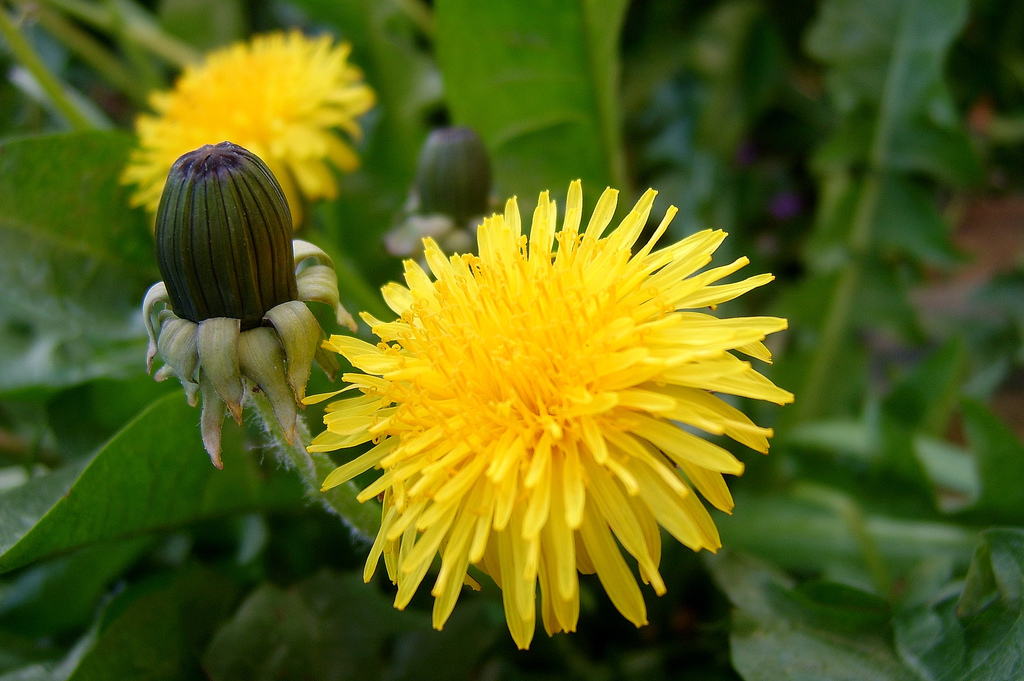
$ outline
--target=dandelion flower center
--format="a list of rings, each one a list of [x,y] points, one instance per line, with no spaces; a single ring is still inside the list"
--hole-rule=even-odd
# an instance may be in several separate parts
[[[377,346],[339,335],[325,342],[363,372],[343,377],[364,394],[328,405],[325,430],[310,448],[326,451],[376,440],[377,446],[334,471],[323,484],[329,488],[375,466],[384,473],[359,494],[362,501],[383,493],[384,517],[364,574],[369,580],[381,556],[398,590],[395,606],[405,608],[439,551],[442,566],[434,584],[434,625],[440,629],[450,614],[472,564],[489,574],[502,590],[508,627],[519,647],[527,647],[534,633],[537,588],[541,591],[543,624],[549,633],[575,630],[579,608],[578,573],[596,573],[615,606],[638,627],[647,621],[643,597],[619,546],[636,559],[641,579],[661,594],[659,525],[693,550],[719,548],[716,526],[694,490],[719,510],[731,511],[732,499],[721,474],[741,474],[744,465],[730,452],[679,427],[681,422],[767,452],[770,433],[712,393],[725,393],[786,403],[793,395],[773,385],[733,352],[770,360],[762,339],[787,325],[784,319],[765,317],[721,319],[701,311],[772,280],[764,274],[731,284],[712,285],[746,264],[746,259],[702,272],[725,234],[708,230],[660,250],[653,250],[676,211],[671,207],[649,242],[632,252],[650,214],[655,192],[648,191],[615,230],[604,236],[615,210],[616,192],[607,189],[584,229],[581,186],[571,185],[563,227],[556,233],[556,205],[542,193],[526,238],[515,199],[478,229],[479,255],[446,256],[428,239],[424,255],[433,278],[412,260],[405,263],[406,286],[388,284],[382,293],[398,320],[385,322],[363,315],[381,341]]]

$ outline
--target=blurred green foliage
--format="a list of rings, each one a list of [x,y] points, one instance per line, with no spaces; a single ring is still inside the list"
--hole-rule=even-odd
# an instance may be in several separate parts
[[[1010,0],[619,0],[467,2],[463,0],[258,0],[209,3],[192,0],[6,0],[0,8],[96,130],[76,133],[5,39],[0,43],[0,362],[0,681],[59,679],[747,679],[1013,680],[1024,677],[1024,444],[1024,4]],[[770,457],[740,452],[748,472],[733,482],[737,510],[719,521],[726,550],[702,557],[668,541],[662,560],[668,595],[647,594],[651,624],[637,631],[620,617],[595,581],[582,580],[580,631],[513,650],[494,585],[464,595],[443,633],[429,629],[429,594],[419,594],[405,612],[393,611],[388,584],[360,582],[367,543],[308,497],[256,425],[226,427],[223,472],[210,468],[198,437],[198,415],[176,389],[146,377],[141,297],[157,278],[146,215],[129,207],[117,179],[132,144],[131,123],[153,89],[169,86],[182,64],[213,47],[285,25],[336,35],[352,44],[352,57],[378,95],[378,106],[365,118],[359,171],[339,178],[339,197],[316,205],[304,234],[333,255],[346,305],[385,316],[375,289],[401,272],[382,238],[401,219],[421,143],[431,128],[450,123],[475,127],[492,155],[498,199],[550,190],[559,203],[570,181],[582,177],[589,202],[609,183],[631,198],[650,185],[660,191],[656,213],[678,205],[674,238],[711,226],[731,232],[722,258],[744,254],[778,281],[724,307],[727,313],[765,312],[789,317],[792,329],[775,340],[772,379],[797,394],[794,407],[743,405],[777,432]]]

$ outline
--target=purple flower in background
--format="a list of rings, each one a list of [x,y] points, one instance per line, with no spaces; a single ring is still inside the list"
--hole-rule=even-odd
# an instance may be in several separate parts
[[[735,152],[734,160],[737,165],[742,168],[750,167],[757,159],[757,149],[751,140],[743,140],[738,146]]]
[[[777,194],[770,199],[768,206],[769,213],[776,219],[782,221],[790,220],[798,215],[802,212],[804,207],[802,198],[799,194],[793,191],[786,191]]]

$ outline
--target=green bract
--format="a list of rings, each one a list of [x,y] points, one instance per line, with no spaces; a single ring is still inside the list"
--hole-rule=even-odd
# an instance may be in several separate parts
[[[304,395],[313,359],[332,377],[339,366],[332,356],[318,347],[325,334],[303,301],[323,302],[334,308],[339,323],[355,325],[339,301],[336,275],[330,258],[316,246],[300,240],[290,240],[291,216],[283,192],[267,166],[252,153],[228,141],[215,145],[206,145],[179,158],[170,171],[156,220],[156,252],[163,281],[149,289],[143,307],[150,340],[147,360],[150,371],[156,354],[165,362],[155,375],[158,381],[174,374],[182,383],[191,404],[195,405],[201,392],[203,404],[201,423],[204,444],[214,464],[220,467],[220,434],[226,407],[239,423],[246,390],[257,387],[267,395],[286,438],[291,442],[295,432],[297,407]]]

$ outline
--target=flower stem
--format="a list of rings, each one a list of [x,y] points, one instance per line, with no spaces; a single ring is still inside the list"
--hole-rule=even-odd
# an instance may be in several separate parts
[[[310,453],[303,444],[309,440],[308,430],[303,419],[299,417],[296,438],[292,444],[288,444],[268,399],[260,392],[251,397],[261,421],[287,463],[295,468],[309,489],[310,496],[321,500],[325,506],[339,515],[351,530],[371,542],[380,528],[381,512],[380,505],[374,499],[361,504],[356,498],[359,491],[352,480],[325,492],[320,491],[321,483],[337,466],[326,453]]]
[[[147,92],[111,51],[85,31],[81,29],[58,12],[40,5],[36,10],[40,25],[91,66],[110,84],[126,95],[135,103],[141,105],[146,103]]]
[[[894,52],[889,63],[872,136],[867,168],[862,184],[848,241],[848,260],[841,271],[838,283],[832,297],[818,348],[809,370],[798,401],[797,416],[798,421],[807,421],[819,416],[824,405],[823,395],[849,327],[856,295],[862,277],[865,257],[871,244],[873,227],[881,192],[881,178],[888,165],[888,153],[901,99],[900,93],[905,88],[911,61],[906,54],[912,41],[898,40],[894,46]],[[897,29],[897,35],[903,35],[907,30],[906,22],[912,20],[908,4],[901,8],[898,20],[902,25]]]
[[[851,498],[837,491],[816,484],[802,483],[794,491],[794,496],[818,503],[834,510],[847,526],[859,548],[866,567],[878,594],[887,597],[891,594],[892,583],[886,563],[876,543],[868,529],[867,523],[859,505]]]
[[[117,7],[121,9],[121,17],[115,16],[99,4],[80,0],[41,0],[46,4],[94,28],[108,33],[123,30],[124,36],[165,61],[180,68],[200,60],[200,54],[187,44],[163,32],[155,22],[139,8],[132,3],[117,3]]]
[[[68,95],[63,86],[44,64],[36,52],[14,24],[6,10],[0,8],[0,33],[15,56],[32,75],[60,114],[74,131],[92,130],[94,126],[87,115],[82,111]]]
[[[800,392],[797,407],[797,420],[803,422],[820,416],[822,407],[825,403],[824,392],[849,326],[856,295],[862,276],[864,256],[870,243],[871,232],[881,188],[877,174],[869,171],[863,182],[854,217],[848,244],[849,253],[848,260],[842,268],[830,302],[819,343]]]

